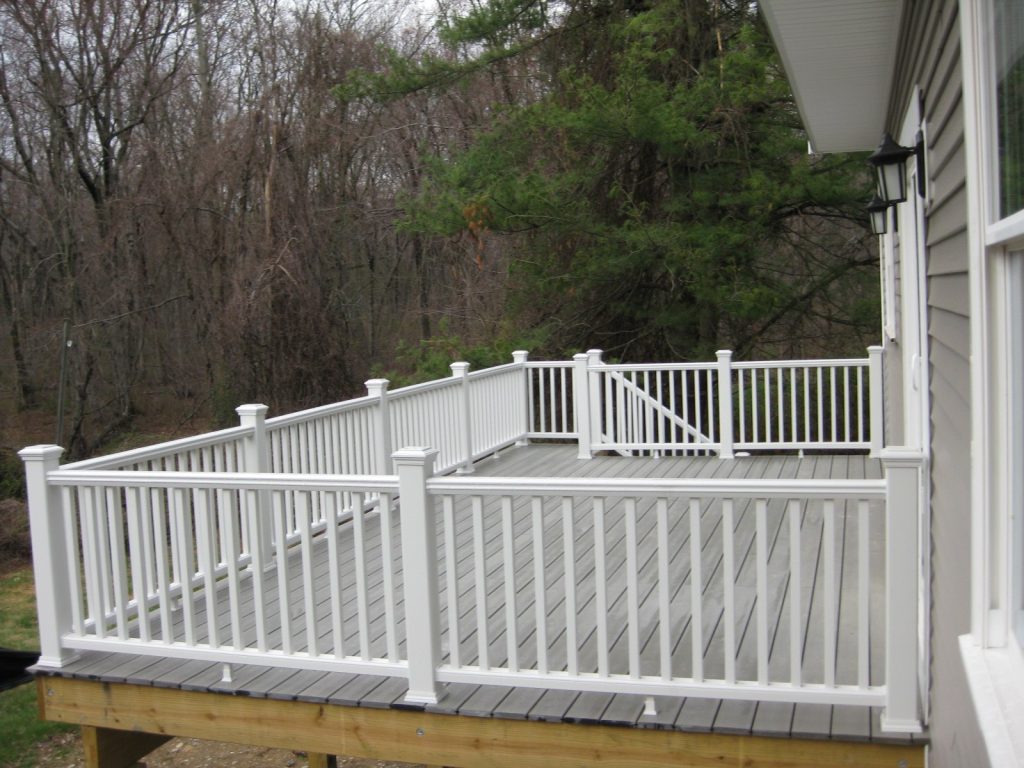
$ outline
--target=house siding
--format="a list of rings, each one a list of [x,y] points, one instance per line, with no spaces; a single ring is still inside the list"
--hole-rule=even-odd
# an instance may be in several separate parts
[[[970,460],[970,321],[964,147],[958,8],[956,0],[934,0],[909,5],[901,40],[897,76],[890,107],[890,129],[899,125],[915,85],[920,87],[926,124],[929,197],[926,214],[928,349],[930,397],[931,589],[930,765],[936,768],[985,765],[985,751],[960,660],[957,637],[970,630],[970,486],[966,479]]]

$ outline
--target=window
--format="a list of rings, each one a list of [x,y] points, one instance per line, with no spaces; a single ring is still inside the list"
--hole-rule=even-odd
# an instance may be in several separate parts
[[[992,765],[1024,764],[1024,731],[1014,726],[1021,716],[1014,702],[1024,686],[1024,561],[1024,378],[1024,5],[1018,0],[960,0],[960,17],[964,112],[971,325],[971,516],[972,607],[971,634],[960,637],[961,656],[978,720]]]
[[[994,45],[994,83],[997,120],[996,125],[998,156],[999,201],[998,218],[1002,219],[1024,208],[1024,5],[1017,0],[994,0],[991,17]]]
[[[1002,578],[1005,597],[1005,626],[1020,646],[1024,646],[1024,509],[1024,411],[1021,404],[1024,393],[1024,315],[1020,306],[1024,299],[1024,252],[1021,226],[1024,207],[1024,4],[1017,0],[991,0],[987,20],[991,50],[987,73],[981,72],[983,96],[995,107],[988,137],[994,148],[988,164],[979,169],[991,177],[988,184],[994,198],[989,210],[986,257],[995,275],[1004,277],[1006,292],[994,321],[1003,327],[994,329],[997,337],[1004,339],[1006,360],[1002,386],[1011,411],[1004,443],[1008,458],[1005,472],[1002,510],[992,510],[1002,520],[994,520],[993,530],[1002,530],[1007,540]]]
[[[1010,346],[1008,372],[1012,407],[1017,411],[1010,418],[1014,426],[1010,439],[1010,454],[1013,458],[1010,471],[1010,565],[1010,625],[1019,645],[1024,646],[1024,252],[1017,251],[1009,253],[1008,264],[1008,296],[1007,300],[1010,332],[1008,341]]]

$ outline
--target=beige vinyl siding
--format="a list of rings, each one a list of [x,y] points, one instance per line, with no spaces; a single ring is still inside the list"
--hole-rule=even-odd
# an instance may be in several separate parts
[[[931,620],[930,765],[934,768],[984,765],[984,749],[962,671],[957,638],[970,629],[970,356],[969,339],[970,319],[966,225],[966,203],[959,23],[956,0],[930,0],[907,5],[909,18],[904,19],[897,74],[890,110],[890,128],[900,124],[915,85],[920,86],[926,123],[929,199],[926,209],[927,282],[931,452]]]

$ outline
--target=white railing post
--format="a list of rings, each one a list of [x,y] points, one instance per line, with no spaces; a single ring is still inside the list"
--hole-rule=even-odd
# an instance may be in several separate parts
[[[270,466],[270,455],[265,422],[268,406],[261,404],[243,404],[236,409],[241,426],[251,428],[252,432],[243,442],[243,458],[245,472],[268,473]],[[255,511],[256,519],[252,528],[258,540],[250,544],[258,546],[267,563],[272,553],[272,545],[270,511],[271,505],[268,491],[258,491],[255,497],[257,507]]]
[[[461,465],[456,472],[460,474],[468,474],[473,472],[472,429],[469,382],[468,373],[470,366],[469,362],[455,362],[450,365],[453,377],[461,379],[461,385],[457,396],[459,403],[457,407],[460,426],[460,449],[462,456]]]
[[[404,575],[404,588],[408,667],[408,690],[406,701],[411,703],[432,704],[438,701],[436,671],[440,664],[440,621],[439,617],[436,526],[434,502],[427,493],[426,481],[432,475],[437,450],[419,447],[409,447],[393,453],[393,459],[399,479],[401,541]]]
[[[65,515],[72,511],[63,509],[60,489],[48,484],[47,477],[49,473],[58,469],[63,448],[53,445],[35,445],[18,452],[25,465],[28,508],[29,513],[41,655],[38,664],[47,667],[59,668],[78,657],[73,650],[62,647],[62,637],[72,629],[72,615],[70,569]]]
[[[884,443],[884,433],[883,410],[884,405],[883,382],[883,348],[879,346],[871,346],[867,349],[869,356],[869,406],[870,456],[877,457],[883,449]]]
[[[578,459],[592,459],[591,417],[589,375],[589,357],[587,353],[580,353],[573,356],[574,365],[573,370],[573,399],[574,415],[578,436]]]
[[[375,449],[374,462],[377,474],[389,475],[392,471],[391,462],[391,429],[388,398],[389,379],[372,379],[365,382],[368,395],[377,399],[377,405],[374,411],[374,428],[375,434],[374,443]]]
[[[919,557],[918,524],[920,518],[922,457],[920,452],[904,449],[885,449],[881,456],[885,468],[886,484],[886,659],[885,667],[887,699],[881,722],[882,731],[915,733],[921,731],[919,694],[918,621]]]
[[[235,409],[240,421],[240,426],[253,429],[252,434],[245,439],[243,451],[245,471],[264,473],[268,472],[270,459],[265,422],[268,406],[261,404],[244,404]]]
[[[588,361],[589,394],[588,403],[591,445],[604,443],[601,425],[601,403],[602,403],[600,374],[598,369],[603,365],[601,349],[591,349],[587,351]]]
[[[734,441],[733,424],[732,379],[732,350],[719,350],[716,352],[718,367],[718,379],[717,383],[718,393],[719,436],[719,458],[724,459],[734,459],[733,445]]]
[[[529,379],[530,371],[527,367],[529,352],[524,350],[517,350],[512,353],[514,363],[521,366],[523,373],[522,398],[521,400],[522,414],[521,422],[523,425],[523,434],[521,438],[515,442],[517,446],[523,446],[527,445],[529,441],[527,435],[531,431],[532,427],[530,420]]]

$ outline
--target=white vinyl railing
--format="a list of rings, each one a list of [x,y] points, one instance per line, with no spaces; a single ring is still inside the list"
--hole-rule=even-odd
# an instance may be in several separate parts
[[[252,433],[251,427],[244,424],[237,427],[116,453],[67,464],[65,469],[79,469],[175,471],[209,472],[214,471],[235,471],[244,466],[245,459],[243,449],[245,441]]]
[[[716,363],[656,364],[605,364],[598,349],[575,356],[575,400],[581,459],[602,450],[649,455],[685,455],[714,453],[731,459],[736,451],[869,450],[876,456],[882,444],[881,348],[871,347],[867,359],[749,362],[734,362],[730,351],[719,351]]]
[[[450,657],[436,674],[440,681],[665,695],[884,705],[885,685],[872,684],[869,657],[872,636],[884,634],[885,581],[870,577],[882,567],[885,480],[671,480],[459,477],[430,479],[426,488],[442,509],[443,557]],[[820,660],[805,659],[805,645],[824,649]],[[740,645],[756,650],[741,655]]]
[[[868,414],[870,405],[868,385],[870,360],[851,360],[755,362],[732,364],[735,382],[734,448],[757,450],[769,447],[783,449],[865,449],[870,447]]]
[[[577,438],[575,403],[573,396],[573,386],[574,364],[570,362],[532,362],[527,365],[528,373],[528,389],[527,393],[528,415],[527,437],[531,439],[560,438]]]
[[[880,357],[873,348],[869,360],[734,363],[725,351],[714,364],[605,365],[595,350],[569,362],[531,363],[519,352],[511,364],[473,373],[457,362],[450,378],[389,391],[386,380],[371,380],[366,397],[268,420],[265,405],[242,405],[237,428],[60,467],[58,446],[24,449],[39,607],[42,665],[61,666],[78,650],[89,649],[406,676],[410,701],[434,701],[439,683],[455,681],[583,690],[886,706],[890,725],[917,718],[916,572],[917,518],[922,478],[920,456],[885,451],[885,480],[724,481],[473,477],[473,460],[527,438],[573,440],[583,459],[605,449],[622,453],[715,453],[729,459],[736,450],[873,449],[880,445]],[[886,672],[869,658],[870,639],[885,633]],[[812,662],[800,655],[811,638],[824,654]],[[812,563],[803,554],[814,541],[821,545]]]
[[[49,473],[49,486],[61,495],[61,519],[52,531],[57,558],[51,563],[59,591],[71,608],[61,645],[70,650],[104,650],[234,663],[257,663],[317,669],[406,675],[399,650],[405,638],[395,590],[396,557],[391,521],[397,477],[346,477],[275,474],[60,470]],[[331,578],[326,578],[316,564],[326,562]],[[370,610],[374,601],[383,601],[383,610]]]

